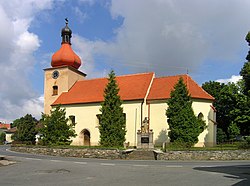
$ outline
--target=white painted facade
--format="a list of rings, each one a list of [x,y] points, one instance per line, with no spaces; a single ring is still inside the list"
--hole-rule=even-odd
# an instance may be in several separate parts
[[[153,101],[145,107],[142,101],[128,101],[124,102],[122,106],[125,114],[126,114],[126,142],[129,142],[130,146],[136,146],[137,142],[137,131],[141,129],[141,125],[142,121],[145,117],[149,117],[149,123],[150,129],[152,129],[154,133],[153,137],[154,141],[154,144],[158,146],[165,142],[169,142],[167,135],[169,128],[167,122],[166,111],[168,107],[165,99],[160,101]],[[100,135],[98,127],[99,123],[97,116],[99,114],[101,114],[100,109],[101,108],[100,103],[93,103],[89,104],[85,104],[65,105],[61,107],[66,109],[67,117],[71,116],[71,115],[75,116],[76,127],[75,128],[77,137],[73,138],[72,145],[84,145],[84,138],[81,133],[85,130],[88,130],[90,134],[90,145],[94,146],[99,145]],[[197,100],[193,100],[193,108],[196,116],[198,116],[201,112],[206,123],[207,127],[199,136],[199,142],[195,145],[199,147],[208,146],[213,146],[216,142],[215,134],[216,126],[212,121],[215,121],[214,114],[215,116],[214,110],[209,106],[213,103],[210,101],[205,101],[195,99]]]
[[[90,133],[90,145],[98,145],[100,140],[99,136],[100,136],[98,127],[99,125],[99,121],[97,117],[98,114],[101,114],[100,109],[101,108],[100,103],[93,103],[89,104],[84,104],[68,105],[64,105],[61,107],[66,109],[67,118],[68,117],[72,115],[75,116],[76,127],[75,128],[77,136],[77,137],[73,138],[72,146],[73,145],[84,145],[84,140],[82,136],[81,137],[81,133],[84,129],[89,131]],[[142,110],[143,106],[142,101],[128,101],[123,103],[122,108],[123,106],[123,110],[126,115],[126,131],[127,129],[126,138],[126,142],[130,142],[130,145],[135,146],[137,142],[136,138],[136,134],[137,130],[139,130],[141,126],[141,121],[143,112]]]
[[[192,106],[195,114],[197,117],[200,113],[203,115],[203,119],[205,122],[207,127],[206,128],[199,136],[199,141],[196,145],[197,147],[208,146],[212,146],[216,144],[216,126],[213,121],[215,121],[215,113],[212,107],[211,108],[212,103],[213,102],[209,100],[193,99],[193,103]],[[164,142],[168,142],[168,138],[167,135],[169,131],[169,127],[167,122],[166,111],[168,107],[166,100],[161,100],[157,101],[152,101],[150,104],[150,112],[149,110],[150,116],[150,128],[153,129],[154,135],[154,142],[156,145],[160,145]]]

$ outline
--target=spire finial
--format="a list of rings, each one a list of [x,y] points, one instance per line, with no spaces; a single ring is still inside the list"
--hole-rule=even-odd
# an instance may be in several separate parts
[[[70,40],[72,32],[71,30],[68,26],[68,18],[65,18],[65,22],[66,26],[62,29],[61,33],[62,39],[62,43],[67,43],[71,44]]]

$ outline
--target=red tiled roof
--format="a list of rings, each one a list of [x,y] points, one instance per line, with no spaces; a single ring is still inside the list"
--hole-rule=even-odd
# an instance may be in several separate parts
[[[8,124],[0,123],[0,128],[4,128],[9,129],[11,128],[11,124]]]
[[[107,78],[100,78],[98,79],[84,80],[78,81],[74,84],[72,88],[67,92],[62,93],[58,98],[52,105],[56,105],[60,104],[64,105],[69,104],[90,103],[99,102],[103,102],[103,93],[107,83]],[[117,82],[120,89],[119,94],[122,100],[141,100],[145,98],[149,86],[155,73],[151,72],[149,73],[145,73],[129,75],[119,76],[116,77]]]
[[[204,90],[188,75],[178,75],[176,76],[171,76],[167,77],[155,78],[151,87],[150,92],[148,96],[147,100],[157,100],[166,99],[170,98],[170,94],[173,89],[174,89],[174,85],[178,82],[179,78],[182,77],[184,81],[185,85],[186,84],[190,94],[191,94],[192,99],[193,98],[213,100],[215,99]]]

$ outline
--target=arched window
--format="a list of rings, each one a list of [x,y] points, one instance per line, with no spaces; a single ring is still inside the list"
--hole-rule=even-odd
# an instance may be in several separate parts
[[[203,120],[204,120],[204,115],[200,112],[198,115],[198,119]]]
[[[58,86],[54,85],[56,86],[53,86],[53,94],[51,95],[58,95]]]
[[[75,124],[75,116],[74,115],[70,115],[69,118],[71,124]]]

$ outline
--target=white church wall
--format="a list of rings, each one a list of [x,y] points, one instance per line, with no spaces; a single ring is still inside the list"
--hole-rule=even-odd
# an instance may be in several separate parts
[[[83,139],[81,136],[81,132],[85,129],[87,129],[90,133],[90,145],[94,146],[98,145],[99,139],[99,131],[98,126],[99,124],[98,119],[95,115],[100,114],[100,104],[98,103],[94,103],[92,104],[87,104],[67,105],[68,106],[63,105],[62,107],[66,108],[66,116],[68,117],[72,115],[75,116],[75,120],[76,124],[75,129],[77,135],[73,140],[72,144],[70,145],[84,145]]]
[[[153,129],[154,135],[154,141],[155,145],[162,145],[163,142],[165,142],[169,141],[167,134],[168,134],[169,128],[168,124],[167,123],[166,111],[168,107],[166,103],[166,99],[161,101],[151,101],[150,104],[150,129]],[[211,146],[215,144],[215,127],[213,121],[212,123],[210,119],[214,114],[214,113],[211,107],[212,103],[211,101],[195,99],[194,101],[193,99],[193,107],[195,115],[198,116],[199,113],[202,113],[204,117],[202,118],[205,120],[207,127],[198,137],[199,141],[195,146],[199,147],[206,146]]]
[[[123,103],[123,109],[125,114],[126,112],[126,131],[127,129],[126,138],[126,142],[129,142],[129,145],[132,146],[136,146],[137,142],[137,130],[141,129],[141,121],[143,117],[143,114],[141,109],[142,107],[142,101],[128,101]]]
[[[150,129],[153,129],[154,134],[153,138],[155,145],[162,145],[162,143],[169,140],[167,135],[169,130],[166,114],[167,105],[165,100],[160,101],[151,101],[145,108],[145,104],[142,104],[142,101],[124,101],[122,106],[125,114],[126,114],[126,142],[131,146],[136,146],[137,142],[137,130],[141,130],[141,122],[144,118],[149,116],[149,125]],[[73,140],[72,145],[83,145],[83,137],[79,134],[85,129],[90,132],[90,146],[99,145],[100,135],[98,127],[99,123],[97,116],[97,114],[101,114],[100,109],[101,108],[100,103],[94,103],[90,104],[80,104],[64,106],[66,110],[67,117],[71,115],[75,116],[76,127],[75,128],[77,136]],[[209,106],[213,103],[210,101],[195,99],[197,100],[193,100],[193,107],[195,115],[198,116],[201,112],[206,123],[207,127],[199,136],[199,142],[194,146],[211,146],[215,144],[216,127],[212,121],[215,120],[214,115],[214,110]],[[144,112],[146,108],[148,112]]]
[[[193,100],[193,107],[195,115],[198,116],[200,112],[201,113],[204,115],[203,120],[205,120],[207,128],[199,135],[199,142],[194,146],[198,147],[209,146],[213,146],[215,142],[214,141],[214,125],[210,120],[212,116],[211,117],[211,112],[213,112],[211,107],[212,103],[212,101],[206,100],[197,99]],[[213,116],[213,113],[212,114]]]
[[[149,106],[150,110],[149,119],[149,126],[151,130],[152,128],[154,133],[153,136],[153,140],[155,145],[157,146],[162,145],[163,142],[167,142],[165,141],[169,138],[167,137],[168,127],[167,123],[166,112],[167,106],[166,101],[151,101]]]
[[[65,105],[61,107],[66,109],[66,116],[68,117],[72,115],[75,116],[75,120],[76,124],[75,129],[77,136],[74,138],[72,138],[73,141],[71,145],[84,145],[83,141],[84,139],[80,135],[83,130],[86,129],[90,132],[90,145],[95,146],[95,145],[99,145],[100,135],[98,127],[99,126],[99,122],[97,117],[96,116],[97,114],[101,114],[100,109],[101,108],[100,103],[95,103],[91,104],[85,104],[69,105]],[[130,146],[135,146],[137,142],[136,137],[136,133],[139,128],[140,130],[141,122],[141,102],[139,101],[126,101],[128,102],[124,102],[122,106],[125,114],[126,114],[126,131],[127,129],[126,138],[126,142],[129,142]]]

